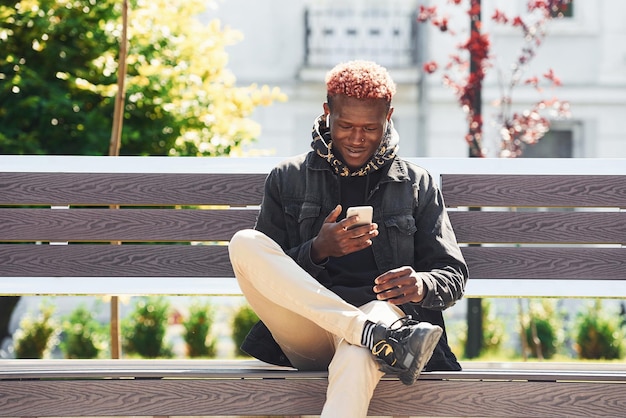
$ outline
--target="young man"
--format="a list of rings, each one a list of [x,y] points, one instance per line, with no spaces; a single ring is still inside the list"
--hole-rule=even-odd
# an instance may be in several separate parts
[[[424,169],[408,163],[397,156],[399,138],[391,119],[393,109],[391,102],[396,88],[386,69],[372,62],[353,61],[336,66],[326,76],[327,101],[323,106],[324,112],[314,121],[312,151],[288,160],[273,169],[266,180],[264,197],[255,230],[239,231],[232,239],[229,248],[232,265],[244,295],[261,320],[251,331],[242,348],[253,356],[270,363],[292,366],[301,370],[329,370],[329,383],[322,417],[365,417],[374,389],[384,373],[395,373],[407,385],[413,384],[425,366],[429,370],[461,370],[447,343],[442,312],[462,297],[468,273],[436,184]],[[373,206],[373,221],[359,227],[359,216],[346,217],[347,207]]]

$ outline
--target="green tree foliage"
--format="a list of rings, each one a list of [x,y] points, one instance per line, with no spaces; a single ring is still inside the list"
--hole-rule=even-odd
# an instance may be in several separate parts
[[[102,153],[106,150],[109,119],[110,98],[86,87],[92,85],[106,85],[115,83],[114,74],[104,75],[96,61],[103,51],[113,51],[116,46],[116,39],[104,29],[104,23],[115,19],[119,12],[114,10],[111,1],[85,2],[75,5],[69,2],[43,1],[20,1],[0,7],[0,47],[3,52],[0,61],[0,151],[4,153],[23,154]]]
[[[216,353],[216,339],[210,336],[211,329],[214,322],[214,311],[210,303],[206,303],[202,304],[198,302],[193,302],[189,309],[189,316],[183,322],[183,326],[185,331],[183,337],[186,344],[188,355],[190,357],[214,357]]]
[[[542,299],[538,300],[530,300],[528,314],[523,317],[524,333],[530,357],[541,357],[545,359],[551,359],[563,345],[564,337],[563,313],[557,309],[557,305],[558,301],[553,299]]]
[[[64,319],[62,326],[63,332],[60,347],[66,358],[75,359],[88,359],[101,357],[106,350],[108,339],[108,327],[99,323],[95,317],[94,312],[83,305],[81,305],[72,311],[70,315]]]
[[[58,325],[53,316],[55,309],[51,303],[44,302],[40,307],[38,316],[33,316],[29,315],[22,319],[19,327],[14,336],[14,343],[15,357],[19,359],[41,359],[48,355],[49,351],[56,345],[58,333]]]
[[[0,154],[51,154],[106,155],[110,138],[114,100],[117,89],[117,65],[122,27],[120,0],[25,0],[8,2],[0,6],[0,109]],[[129,18],[128,72],[121,155],[223,155],[236,151],[240,145],[258,136],[260,127],[248,118],[255,107],[286,99],[280,91],[266,86],[236,86],[234,76],[226,69],[227,59],[225,48],[242,38],[239,32],[221,26],[218,20],[203,24],[196,18],[210,3],[206,0],[131,0]]]
[[[502,318],[498,314],[496,307],[492,299],[483,299],[481,313],[482,329],[483,329],[479,355],[482,357],[500,355],[503,347],[506,336],[505,331],[506,327]],[[448,331],[448,336],[452,337],[455,331],[459,345],[467,347],[467,324],[463,323],[453,332],[452,330]]]
[[[256,314],[249,305],[242,305],[236,312],[232,320],[232,338],[236,347],[236,355],[247,356],[247,354],[240,349],[240,347],[251,328],[259,319]]]
[[[602,302],[598,299],[584,311],[578,314],[575,330],[575,348],[580,358],[585,359],[620,359],[624,354],[626,343],[624,343],[624,338],[625,334],[620,325],[620,317],[613,312],[609,313],[602,310]]]
[[[497,314],[495,307],[492,301],[488,299],[484,299],[483,302],[482,316],[483,332],[483,340],[481,346],[481,355],[488,353],[497,353],[502,347],[505,336],[505,326],[503,321]]]
[[[172,357],[172,351],[170,347],[166,346],[165,337],[170,309],[169,301],[164,296],[150,296],[148,297],[142,297],[137,300],[132,311],[129,316],[122,321],[123,348],[128,354],[132,354],[147,358],[166,357]]]

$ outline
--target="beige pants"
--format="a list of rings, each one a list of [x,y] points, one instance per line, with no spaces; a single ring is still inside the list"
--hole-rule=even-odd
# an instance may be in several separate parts
[[[252,230],[243,230],[234,235],[229,246],[231,262],[240,287],[250,305],[265,324],[292,364],[300,370],[329,370],[329,383],[322,417],[366,417],[372,394],[382,375],[370,351],[360,345],[362,332],[365,321],[382,322],[388,325],[404,315],[399,308],[386,302],[374,301],[358,308],[348,303],[320,284],[282,251],[279,245],[262,233]]]

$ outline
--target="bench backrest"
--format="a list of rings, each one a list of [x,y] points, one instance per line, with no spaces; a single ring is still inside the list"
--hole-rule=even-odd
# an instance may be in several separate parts
[[[446,175],[442,176],[442,186],[447,206],[457,208],[465,207],[469,210],[449,212],[459,242],[469,245],[462,250],[470,268],[470,276],[481,280],[473,290],[476,295],[497,296],[537,296],[560,295],[566,297],[620,297],[626,295],[626,212],[619,208],[626,208],[626,175]]]
[[[228,259],[226,243],[237,229],[253,227],[267,172],[280,160],[275,158],[209,158],[0,156],[0,294],[239,294]],[[593,160],[529,160],[433,159],[411,159],[439,178],[450,216],[470,268],[469,297],[512,296],[611,297],[626,296],[626,160],[613,159]]]

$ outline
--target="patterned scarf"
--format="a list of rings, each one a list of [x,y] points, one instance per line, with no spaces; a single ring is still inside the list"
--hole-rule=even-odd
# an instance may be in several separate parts
[[[330,130],[326,125],[326,115],[322,114],[315,119],[312,131],[312,139],[311,148],[322,158],[328,162],[333,170],[340,176],[366,176],[371,172],[379,169],[384,166],[396,156],[399,146],[399,136],[393,125],[391,119],[388,124],[382,140],[378,148],[369,161],[363,166],[355,171],[351,171],[344,162],[333,155],[332,148],[332,140],[330,137]]]

